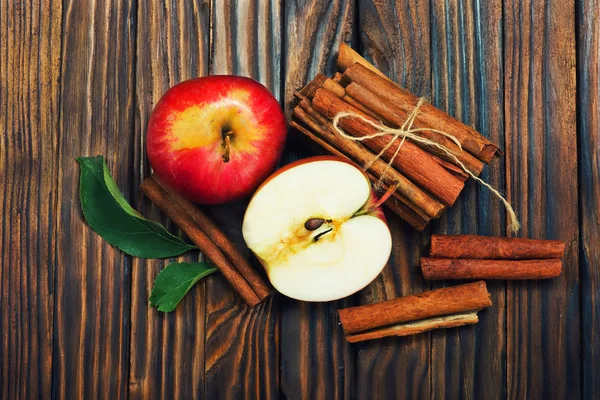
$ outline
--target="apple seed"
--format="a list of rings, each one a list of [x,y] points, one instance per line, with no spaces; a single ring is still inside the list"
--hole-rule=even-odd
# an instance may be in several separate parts
[[[313,231],[319,228],[324,223],[324,219],[320,218],[311,218],[306,221],[304,225],[305,229],[309,231]]]

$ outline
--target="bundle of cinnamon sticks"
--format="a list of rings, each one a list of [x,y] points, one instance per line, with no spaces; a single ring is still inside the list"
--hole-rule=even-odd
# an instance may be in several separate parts
[[[454,157],[437,147],[409,140],[396,140],[390,144],[391,138],[384,136],[373,136],[380,133],[377,126],[396,128],[404,127],[421,99],[394,83],[347,45],[341,44],[337,62],[340,71],[330,78],[320,74],[295,94],[298,101],[293,111],[291,126],[315,143],[334,155],[349,159],[366,168],[367,176],[384,191],[393,185],[397,186],[393,196],[384,203],[386,207],[419,231],[423,230],[430,220],[439,217],[446,207],[453,205],[463,188],[468,175],[462,168],[463,166],[476,176],[480,174],[484,165],[500,154],[499,148],[474,129],[427,103],[421,104],[410,127],[418,129],[418,135],[451,151]],[[332,121],[340,113],[349,113],[353,115],[339,120],[339,126],[345,133],[358,138],[370,136],[362,141],[350,140],[336,130]]]

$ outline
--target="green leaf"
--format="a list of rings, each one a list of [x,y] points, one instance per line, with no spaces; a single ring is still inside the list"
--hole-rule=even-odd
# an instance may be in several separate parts
[[[170,264],[160,272],[155,280],[154,285],[149,300],[151,306],[158,307],[158,311],[169,312],[173,311],[184,296],[198,280],[216,271],[216,268],[210,264],[204,262],[190,263],[179,263],[175,262]]]
[[[76,159],[81,168],[80,181],[80,201],[85,218],[91,228],[112,245],[117,247],[129,255],[145,258],[163,258],[176,256],[196,247],[186,243],[180,238],[171,234],[159,223],[145,219],[127,203],[110,174],[102,156],[94,157],[80,157]]]

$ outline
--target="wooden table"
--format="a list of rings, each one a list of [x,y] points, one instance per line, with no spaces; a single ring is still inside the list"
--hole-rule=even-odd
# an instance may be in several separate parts
[[[0,398],[287,398],[291,399],[496,398],[600,398],[600,65],[600,4],[597,0],[497,1],[338,0],[334,1],[206,1],[6,0],[0,1],[0,166],[2,220],[0,234]],[[208,74],[238,74],[254,77],[270,88],[289,112],[293,91],[321,71],[333,72],[337,46],[349,42],[399,83],[470,124],[501,145],[506,155],[484,171],[484,178],[503,189],[516,208],[523,224],[521,236],[564,240],[568,244],[561,278],[541,282],[489,282],[494,306],[480,313],[480,324],[402,338],[390,338],[354,345],[345,343],[335,312],[340,306],[378,301],[445,285],[423,280],[416,266],[431,233],[506,234],[505,211],[489,192],[470,181],[456,205],[421,235],[390,216],[395,252],[381,277],[351,299],[325,304],[300,303],[278,296],[250,311],[217,274],[199,283],[173,313],[166,315],[149,308],[147,299],[154,278],[167,261],[147,261],[123,255],[95,235],[83,221],[79,201],[76,156],[103,154],[126,198],[146,216],[166,221],[137,189],[150,170],[144,152],[144,132],[152,107],[166,89],[185,79]],[[237,238],[244,205],[214,211],[229,233]],[[310,154],[294,136],[290,136],[285,161]],[[192,253],[181,259],[196,260],[200,255]]]

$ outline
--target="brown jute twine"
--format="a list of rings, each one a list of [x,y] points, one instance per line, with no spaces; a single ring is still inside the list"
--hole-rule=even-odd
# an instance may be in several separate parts
[[[397,129],[382,125],[371,121],[358,114],[351,112],[341,112],[335,115],[333,122],[333,127],[340,135],[349,140],[358,142],[379,137],[389,136],[390,140],[375,157],[362,167],[367,171],[374,162],[381,158],[384,153],[400,138],[400,143],[395,152],[387,164],[376,185],[376,189],[380,187],[388,171],[392,165],[406,139],[438,149],[450,158],[467,174],[479,183],[486,187],[498,198],[502,201],[510,218],[510,227],[513,232],[519,231],[520,223],[511,205],[502,195],[499,191],[474,174],[456,157],[456,153],[444,146],[440,144],[417,135],[416,133],[424,131],[435,132],[442,135],[450,140],[457,145],[461,152],[463,151],[461,144],[454,136],[442,131],[430,128],[413,128],[412,126],[418,114],[421,107],[426,101],[422,96],[417,104],[401,127]],[[360,137],[355,137],[344,132],[339,126],[340,120],[347,117],[358,118],[377,129],[376,133]]]

